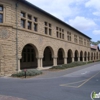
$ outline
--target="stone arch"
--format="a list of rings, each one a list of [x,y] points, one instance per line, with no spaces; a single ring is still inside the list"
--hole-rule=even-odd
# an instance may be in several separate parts
[[[80,51],[80,61],[83,61],[83,51]]]
[[[63,48],[59,48],[57,54],[58,58],[57,59],[57,64],[59,65],[60,64],[64,64],[64,62],[65,52]]]
[[[43,67],[52,66],[53,66],[53,62],[54,52],[53,48],[51,46],[47,46],[47,48],[46,46],[43,52]]]
[[[35,49],[36,53],[36,58],[38,58],[40,54],[39,49],[40,48],[36,45],[33,45],[37,43],[34,43],[34,44],[30,42],[25,42],[27,43],[22,43],[19,45],[18,52],[19,59],[21,59],[22,55],[23,48],[28,44],[30,45]]]
[[[75,50],[74,55],[74,61],[78,61],[79,54],[78,50]]]
[[[67,53],[67,58],[68,56],[67,61],[69,63],[73,62],[72,61],[73,53],[71,49],[69,49]]]
[[[41,55],[43,58],[43,54],[46,47],[49,47],[52,53],[52,57],[57,57],[57,53],[56,55],[57,50],[56,50],[54,45],[49,43],[47,43],[44,45],[43,46],[41,50]]]
[[[26,44],[23,48],[21,54],[22,57],[20,61],[20,69],[26,69],[33,68],[37,68],[37,58],[39,54],[38,50],[35,45],[31,44]]]

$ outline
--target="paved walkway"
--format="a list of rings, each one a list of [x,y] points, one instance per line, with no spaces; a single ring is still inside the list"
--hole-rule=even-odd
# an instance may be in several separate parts
[[[14,97],[10,96],[0,95],[0,100],[25,100],[25,99]]]

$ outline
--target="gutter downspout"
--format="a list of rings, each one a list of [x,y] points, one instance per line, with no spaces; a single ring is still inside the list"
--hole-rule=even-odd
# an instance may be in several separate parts
[[[15,5],[16,7],[16,70],[18,73],[18,18],[17,14],[18,8],[18,0]]]

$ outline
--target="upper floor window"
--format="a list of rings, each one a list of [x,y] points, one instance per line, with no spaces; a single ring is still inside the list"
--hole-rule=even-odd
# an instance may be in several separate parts
[[[33,17],[33,21],[34,25],[33,23],[34,27],[34,31],[38,31],[38,19],[35,17]]]
[[[25,20],[23,19],[21,19],[21,27],[24,28],[25,28]]]
[[[27,15],[23,12],[21,12],[21,17],[25,17]]]
[[[3,23],[3,14],[0,14],[0,23]]]
[[[87,40],[87,41],[87,45],[89,48],[90,44],[89,40]]]
[[[3,11],[3,7],[4,6],[0,5],[0,11]]]
[[[4,6],[0,5],[0,23],[3,23],[3,7]]]
[[[32,16],[30,15],[28,15],[28,19],[31,20],[32,20]]]
[[[67,31],[67,40],[70,41],[71,41],[71,32]]]
[[[31,31],[32,25],[31,27],[32,23],[28,21],[28,29],[30,29]]]
[[[21,26],[22,28],[26,28],[30,30],[37,31],[38,31],[38,21],[37,17],[35,17],[30,14],[24,13],[26,12],[21,11],[20,15],[21,13]]]
[[[65,39],[64,38],[64,29],[57,27],[56,28],[56,34],[57,38]]]
[[[86,39],[84,39],[84,44],[86,47]]]
[[[78,42],[77,35],[74,35],[74,42],[77,43]]]
[[[83,38],[81,37],[79,37],[79,44],[83,45]]]
[[[45,27],[44,28],[45,34],[47,34],[51,36],[52,34],[52,27],[51,23],[45,22],[44,23]]]

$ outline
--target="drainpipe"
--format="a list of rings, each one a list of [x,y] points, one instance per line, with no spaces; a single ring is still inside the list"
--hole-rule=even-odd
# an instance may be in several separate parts
[[[16,71],[18,71],[18,18],[17,14],[18,8],[18,0],[15,5],[16,7]]]

